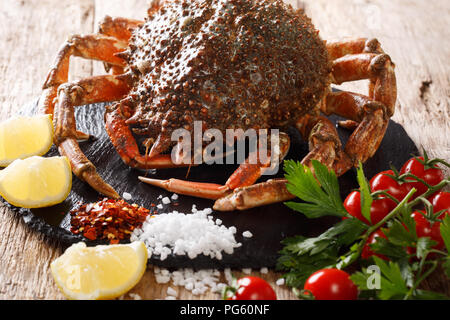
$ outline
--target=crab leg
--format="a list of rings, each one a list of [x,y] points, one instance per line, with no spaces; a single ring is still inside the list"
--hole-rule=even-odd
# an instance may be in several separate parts
[[[222,185],[210,183],[206,183],[194,182],[177,179],[173,179],[163,180],[147,178],[143,177],[139,177],[139,180],[143,182],[166,190],[172,192],[185,195],[202,198],[215,200],[220,198],[230,192],[230,189],[226,185]]]
[[[272,154],[263,161],[258,159],[257,163],[251,163],[249,158],[237,168],[235,172],[230,176],[225,185],[187,181],[176,179],[162,180],[139,177],[142,182],[162,188],[168,191],[202,198],[213,199],[218,199],[233,191],[234,189],[253,185],[262,175],[264,171],[269,169],[273,161]],[[290,142],[288,135],[284,133],[280,133],[279,153],[273,155],[279,157],[282,161],[289,150]]]
[[[74,107],[82,105],[100,102],[114,101],[119,99],[128,93],[129,89],[127,78],[123,76],[104,75],[95,77],[88,78],[75,82],[61,85],[58,91],[58,102],[55,107],[54,115],[55,125],[55,143],[58,147],[61,154],[67,156],[71,163],[72,169],[75,175],[89,184],[96,190],[105,195],[114,198],[120,197],[111,186],[102,180],[96,171],[95,167],[87,158],[81,150],[77,141],[76,124],[75,120]]]
[[[155,156],[144,156],[140,154],[138,145],[121,112],[121,101],[119,103],[108,108],[105,114],[105,120],[106,130],[115,148],[122,159],[128,166],[136,168],[145,169],[173,168],[178,167],[184,167],[191,166],[188,164],[177,164],[173,162],[170,155],[164,155],[160,154]]]
[[[356,166],[360,160],[364,162],[375,153],[381,142],[388,125],[389,119],[393,114],[395,109],[396,93],[396,81],[394,71],[394,66],[386,54],[358,54],[344,57],[335,61],[333,71],[333,75],[336,83],[369,78],[371,82],[370,98],[361,95],[350,93],[337,94],[331,93],[327,96],[322,108],[324,112],[328,114],[332,112],[348,117],[352,120],[359,122],[358,126],[350,137],[345,147],[345,153]]]
[[[296,198],[287,191],[286,185],[287,181],[283,179],[274,179],[261,183],[242,188],[235,189],[233,193],[219,199],[214,203],[213,210],[222,211],[245,210],[251,208],[289,200]]]
[[[118,40],[112,37],[108,37],[101,35],[94,35],[74,35],[69,38],[59,51],[53,67],[50,72],[44,85],[44,89],[67,82],[68,78],[70,58],[72,56],[78,56],[83,58],[103,61],[119,66],[124,67],[126,66],[125,61],[114,55],[126,49],[127,43]]]
[[[54,64],[47,77],[39,103],[39,112],[47,114],[53,114],[58,88],[60,85],[68,81],[70,58],[72,55],[90,59],[101,60],[121,67],[125,66],[125,62],[121,59],[115,56],[115,54],[124,50],[127,46],[127,42],[122,42],[114,38],[97,35],[86,35],[84,36],[74,35],[65,42],[57,54]]]
[[[329,59],[332,61],[349,54],[370,53],[383,53],[381,46],[378,40],[374,38],[370,39],[364,38],[346,38],[348,39],[332,40],[327,40],[326,45],[329,55]]]
[[[105,16],[99,25],[99,33],[108,36],[113,37],[119,40],[124,42],[128,42],[132,35],[132,31],[136,28],[144,24],[144,21],[126,18],[120,17],[115,17],[113,18],[109,16]]]
[[[133,30],[142,25],[145,22],[138,20],[130,19],[126,18],[118,17],[113,18],[109,16],[105,16],[103,20],[99,23],[99,33],[103,35],[113,37],[121,41],[128,43],[128,42],[132,35]],[[113,74],[119,74],[124,73],[124,68],[120,66],[115,65],[105,62],[104,65],[107,72],[111,69]]]
[[[335,169],[338,174],[346,171],[351,167],[351,163],[345,159],[340,159],[338,156],[341,145],[338,135],[333,123],[325,117],[321,116],[305,116],[298,121],[296,126],[304,138],[308,140],[310,152],[302,161],[302,163],[312,168],[310,160],[314,159],[319,161],[331,169]],[[214,205],[214,209],[218,211],[223,211],[242,210],[296,198],[286,190],[286,180],[282,179],[276,179],[246,187],[234,189],[233,193],[217,200]]]
[[[295,123],[297,128],[305,140],[308,140],[309,144],[309,152],[302,161],[302,164],[309,166],[313,170],[311,163],[311,160],[317,160],[328,167],[329,169],[333,169],[338,176],[342,174],[352,167],[352,164],[347,157],[343,156],[341,149],[341,143],[338,134],[334,125],[330,120],[323,116],[305,116]]]

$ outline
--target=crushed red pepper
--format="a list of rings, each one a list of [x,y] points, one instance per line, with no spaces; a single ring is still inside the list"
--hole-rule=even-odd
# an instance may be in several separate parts
[[[131,234],[135,228],[139,228],[150,213],[148,209],[141,207],[136,204],[131,205],[123,200],[116,200],[105,198],[97,203],[83,204],[77,209],[71,211],[71,232],[75,234],[81,234],[89,240],[109,240],[110,244],[117,244],[122,240],[129,239]]]

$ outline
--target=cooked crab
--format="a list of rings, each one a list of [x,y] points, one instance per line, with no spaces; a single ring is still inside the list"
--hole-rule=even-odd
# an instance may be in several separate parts
[[[395,107],[396,85],[394,66],[389,56],[383,52],[377,40],[360,38],[326,42],[321,39],[308,17],[279,0],[175,0],[153,3],[145,21],[106,17],[100,25],[99,34],[71,37],[62,47],[45,83],[40,105],[42,112],[55,114],[55,142],[61,153],[70,159],[74,173],[102,194],[115,198],[120,196],[98,174],[95,167],[81,151],[77,141],[89,136],[76,130],[74,107],[101,102],[115,102],[105,112],[106,129],[117,152],[128,166],[144,169],[178,167],[167,152],[178,142],[171,142],[171,133],[178,128],[193,129],[193,121],[202,121],[204,129],[213,128],[223,131],[228,128],[255,129],[284,128],[294,125],[309,144],[311,152],[301,161],[309,166],[312,159],[319,160],[340,175],[373,155],[379,146]],[[174,192],[218,200],[213,207],[217,210],[245,209],[293,198],[285,187],[286,181],[282,179],[255,184],[267,167],[268,161],[247,162],[243,162],[224,185],[174,180],[141,179],[146,182]],[[69,62],[71,55],[103,61],[111,73],[68,83]],[[329,85],[362,79],[370,79],[369,95],[346,92],[332,92]],[[335,114],[349,119],[344,124],[355,129],[343,149],[334,126],[324,115]],[[289,148],[289,137],[281,134],[279,156],[282,160]],[[134,136],[143,136],[143,153]]]

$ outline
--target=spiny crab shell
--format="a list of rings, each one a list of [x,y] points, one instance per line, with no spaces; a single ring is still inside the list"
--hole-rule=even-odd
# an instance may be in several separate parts
[[[204,128],[227,129],[259,129],[282,128],[292,124],[305,114],[317,112],[316,105],[325,93],[329,83],[330,64],[325,44],[307,16],[280,1],[267,0],[175,0],[164,2],[158,10],[151,12],[143,25],[134,31],[128,50],[122,56],[126,60],[133,75],[134,82],[129,95],[122,102],[132,111],[127,122],[137,134],[146,136],[148,141],[155,142],[157,153],[166,151],[171,145],[171,133],[178,128],[193,130],[193,121],[203,121]]]

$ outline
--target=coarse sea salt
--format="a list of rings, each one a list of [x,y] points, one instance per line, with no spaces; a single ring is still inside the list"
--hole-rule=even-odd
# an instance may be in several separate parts
[[[247,275],[251,274],[252,270],[251,268],[243,268],[242,271],[244,274],[249,274]]]
[[[128,201],[132,199],[132,195],[130,193],[124,192],[123,195],[124,200]]]
[[[167,283],[171,281],[173,285],[183,287],[195,295],[201,295],[208,291],[211,291],[217,293],[221,291],[226,285],[226,284],[220,282],[220,278],[221,274],[219,270],[213,269],[207,269],[195,271],[190,268],[181,269],[170,272],[166,269],[154,267],[155,278],[157,283]],[[170,287],[167,290],[167,295],[166,299],[170,297],[175,298],[177,295],[177,291]]]
[[[162,200],[163,205],[164,204],[168,204],[172,202],[171,201],[168,197],[164,197]]]
[[[215,223],[214,219],[208,219],[213,210],[209,208],[200,211],[195,208],[195,212],[187,214],[177,212],[165,213],[147,217],[141,228],[135,229],[131,236],[131,241],[143,241],[147,247],[149,256],[156,255],[160,257],[160,260],[165,260],[170,254],[179,255],[187,255],[191,260],[200,255],[208,256],[213,259],[221,260],[224,253],[229,254],[233,254],[234,250],[243,244],[236,242],[235,235],[237,231],[234,226],[228,228],[223,225],[219,225]]]
[[[167,289],[167,293],[169,296],[173,296],[176,297],[178,294],[176,290],[170,287],[168,287]]]
[[[249,231],[244,231],[242,235],[247,238],[249,238],[253,237],[253,234]]]

